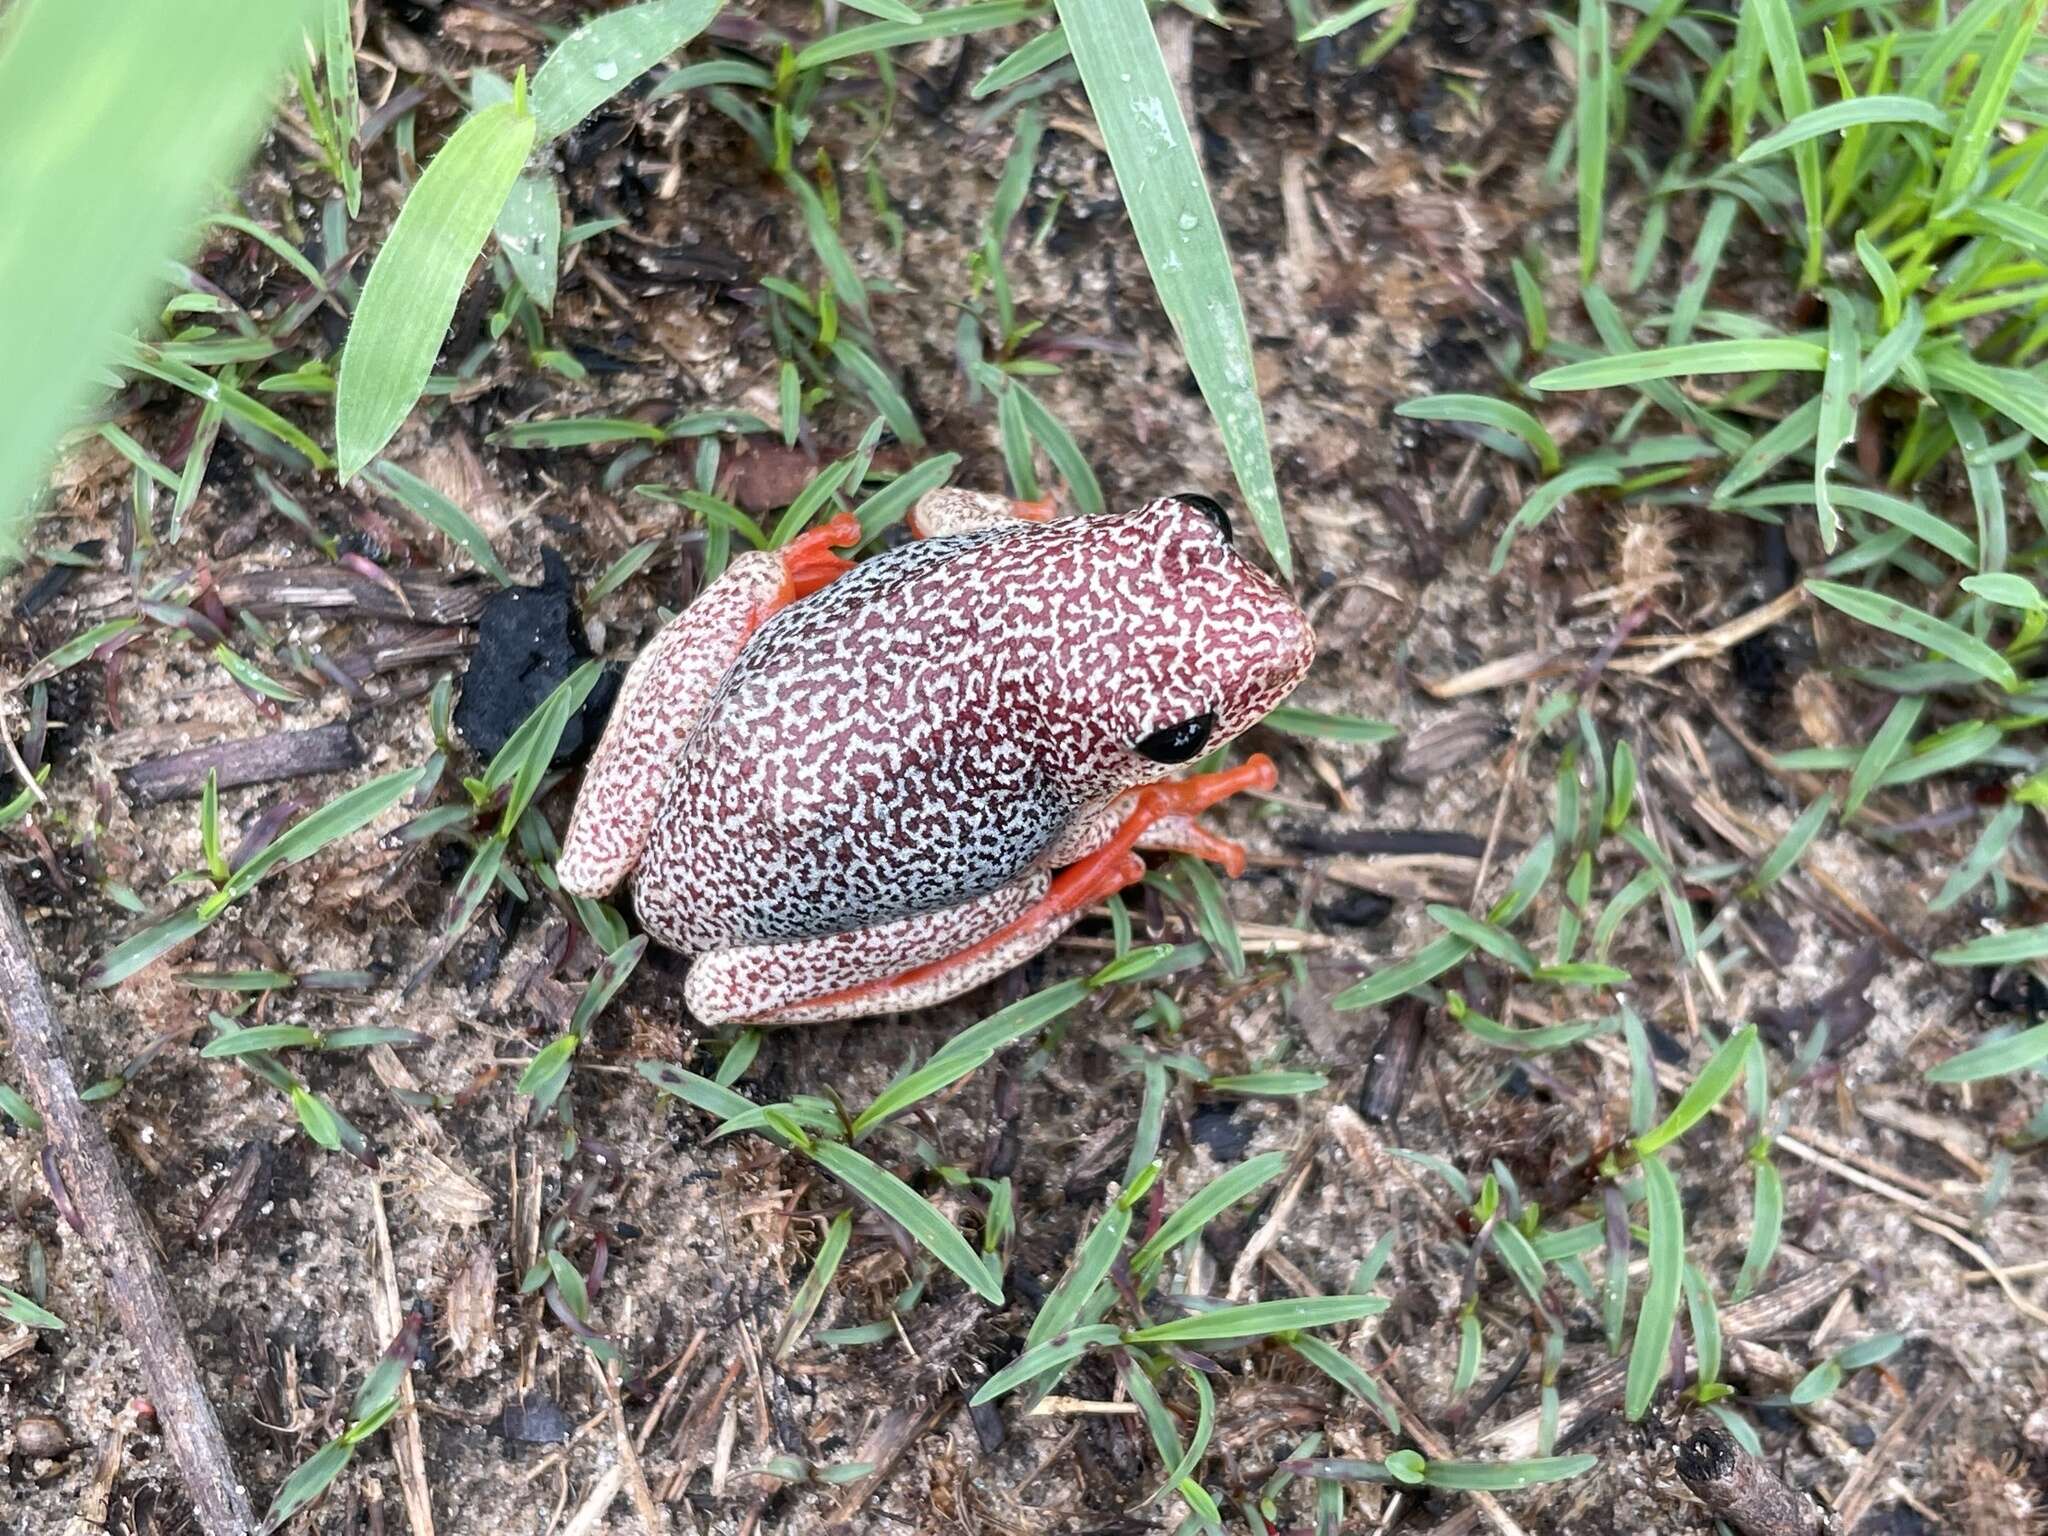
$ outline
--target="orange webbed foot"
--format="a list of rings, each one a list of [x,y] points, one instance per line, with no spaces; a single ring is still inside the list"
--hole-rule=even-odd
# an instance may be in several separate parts
[[[850,513],[839,513],[825,524],[796,538],[776,552],[784,571],[785,601],[794,601],[823,587],[852,568],[853,562],[835,553],[835,547],[855,547],[862,538],[861,525]]]

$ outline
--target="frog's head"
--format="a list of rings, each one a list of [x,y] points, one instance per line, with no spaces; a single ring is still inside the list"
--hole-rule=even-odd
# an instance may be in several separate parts
[[[1235,549],[1229,516],[1215,499],[1193,493],[1162,497],[1123,515],[1085,520],[1099,578],[1072,629],[1069,680],[1084,679],[1073,705],[1087,711],[1096,748],[1090,768],[1126,787],[1157,780],[1239,736],[1284,699],[1302,679],[1315,655],[1314,631],[1292,595]]]

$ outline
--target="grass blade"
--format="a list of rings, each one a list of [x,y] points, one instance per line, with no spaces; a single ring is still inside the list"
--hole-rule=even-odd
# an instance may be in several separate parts
[[[1984,169],[1991,140],[2006,110],[2014,80],[2031,44],[2036,41],[2048,0],[2018,0],[2008,8],[2004,27],[1980,63],[1968,103],[1949,146],[1933,201],[1937,214],[1944,214],[1970,195]]]
[[[2048,1024],[2041,1024],[1997,1040],[1971,1048],[1928,1069],[1924,1075],[1927,1081],[1937,1083],[1968,1083],[2018,1072],[2048,1059]]]
[[[1542,474],[1555,475],[1561,462],[1557,445],[1549,432],[1531,413],[1513,404],[1485,396],[1466,394],[1432,395],[1403,403],[1394,408],[1396,416],[1416,420],[1464,422],[1490,427],[1523,440],[1535,454]]]
[[[1642,1164],[1648,1203],[1649,1279],[1639,1310],[1628,1363],[1625,1407],[1630,1421],[1640,1421],[1648,1409],[1667,1368],[1670,1343],[1677,1317],[1684,1262],[1683,1211],[1676,1183],[1660,1159],[1649,1157]]]
[[[1343,1296],[1293,1298],[1222,1307],[1126,1333],[1125,1342],[1135,1344],[1214,1341],[1256,1338],[1359,1320],[1385,1311],[1391,1303],[1379,1296]]]
[[[1576,128],[1578,235],[1581,281],[1591,280],[1598,268],[1603,229],[1610,125],[1613,120],[1610,95],[1612,89],[1611,54],[1606,0],[1579,0],[1576,55]]]
[[[342,353],[336,388],[336,459],[344,481],[360,473],[395,434],[425,386],[472,265],[496,221],[535,140],[535,120],[515,102],[505,102],[472,115],[449,138],[410,193],[368,277]]]
[[[778,1361],[786,1358],[814,1317],[841,1262],[850,1237],[853,1212],[849,1209],[841,1212],[831,1225],[807,1276],[792,1302],[789,1317],[776,1343],[773,1357]]]
[[[1079,1249],[1069,1270],[1042,1304],[1025,1338],[1027,1351],[1066,1331],[1078,1320],[1115,1263],[1130,1226],[1131,1214],[1119,1201],[1106,1210]]]
[[[795,73],[862,54],[1008,26],[1039,14],[1044,7],[1035,0],[992,0],[988,3],[972,4],[928,12],[916,23],[880,22],[847,29],[816,41],[796,54],[793,65]]]
[[[1749,373],[1784,370],[1817,372],[1826,368],[1827,348],[1816,342],[1794,337],[1768,337],[1755,339],[1697,342],[1574,363],[1544,372],[1530,381],[1530,388],[1546,391],[1614,387],[1661,379],[1699,375]]]
[[[1767,1157],[1757,1159],[1754,1181],[1752,1231],[1745,1258],[1730,1300],[1739,1302],[1754,1292],[1765,1276],[1776,1253],[1782,1228],[1784,1198],[1782,1180],[1775,1167]]]
[[[1919,123],[1946,134],[1951,126],[1950,118],[1938,106],[1917,97],[1890,95],[1872,95],[1835,102],[1809,111],[1749,147],[1738,157],[1738,163],[1748,164],[1790,150],[1796,146],[1861,125]]]
[[[1830,289],[1827,299],[1829,317],[1826,364],[1824,369],[1814,456],[1813,496],[1823,550],[1832,554],[1839,538],[1839,520],[1829,496],[1829,478],[1840,450],[1854,438],[1859,401],[1858,380],[1862,360],[1854,310],[1845,295]]]
[[[1282,575],[1292,576],[1292,561],[1255,376],[1251,346],[1229,253],[1145,0],[1063,0],[1060,16],[1153,283],[1216,422],[1255,526]]]
[[[1002,1291],[967,1241],[942,1215],[900,1179],[851,1148],[836,1142],[817,1140],[805,1149],[808,1155],[850,1191],[901,1225],[913,1240],[987,1301],[1001,1305]]]
[[[1777,89],[1782,112],[1789,125],[1813,112],[1813,100],[1790,0],[1746,0],[1745,10],[1755,9],[1765,52]],[[1821,275],[1823,196],[1819,147],[1811,137],[1791,145],[1806,224],[1807,246],[1800,279],[1801,288],[1812,288]]]
[[[495,225],[499,246],[517,279],[541,311],[552,312],[558,278],[562,228],[559,185],[552,174],[543,172],[524,174],[516,180]]]
[[[10,7],[0,65],[0,199],[12,236],[0,244],[0,325],[12,365],[0,377],[0,556],[16,556],[21,524],[60,435],[104,389],[99,381],[121,334],[146,322],[162,287],[163,263],[196,243],[200,211],[253,149],[264,126],[281,70],[312,17],[304,2],[251,7],[239,0],[195,0],[175,6],[124,7],[118,14],[64,0],[35,0]]]
[[[532,112],[538,141],[543,144],[559,136],[702,31],[719,11],[722,0],[652,0],[596,17],[558,42],[534,76],[531,87]]]
[[[1756,1025],[1745,1025],[1720,1046],[1664,1121],[1632,1144],[1637,1154],[1647,1159],[1680,1138],[1716,1106],[1743,1073],[1747,1055],[1757,1034]]]
[[[1075,1329],[1027,1351],[985,1383],[970,1400],[973,1407],[988,1402],[1044,1374],[1054,1378],[1089,1349],[1118,1342],[1119,1330],[1113,1326],[1100,1324]]]
[[[1830,581],[1810,580],[1805,587],[1809,594],[1861,622],[1924,647],[2011,692],[2017,690],[2020,682],[2010,662],[1984,642],[1956,627],[1898,601],[1876,593]]]
[[[389,461],[379,461],[366,477],[439,532],[463,549],[481,569],[506,588],[514,585],[513,579],[496,555],[487,535],[456,505],[432,485]]]
[[[1423,1482],[1430,1487],[1460,1491],[1508,1491],[1575,1478],[1598,1466],[1598,1457],[1582,1454],[1562,1457],[1543,1457],[1501,1462],[1457,1460],[1431,1460],[1426,1463]]]
[[[1209,1221],[1278,1176],[1287,1167],[1287,1154],[1272,1152],[1248,1159],[1209,1182],[1164,1222],[1156,1232],[1132,1256],[1129,1267],[1135,1276],[1156,1267],[1171,1251],[1204,1228]]]

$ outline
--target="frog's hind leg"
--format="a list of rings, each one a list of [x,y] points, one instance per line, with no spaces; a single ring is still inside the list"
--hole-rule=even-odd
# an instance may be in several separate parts
[[[1053,879],[1036,869],[986,897],[941,911],[849,933],[792,944],[741,948],[704,956],[695,963],[685,990],[692,1011],[701,1021],[791,1024],[828,1021],[931,1006],[957,996],[1040,953],[1077,921],[1089,907],[1142,878],[1146,867],[1135,848],[1170,848],[1214,858],[1233,873],[1242,871],[1243,850],[1207,832],[1193,818],[1243,789],[1271,789],[1277,776],[1269,758],[1256,755],[1230,770],[1145,787],[1118,799],[1054,847],[1055,859],[1074,856],[1083,837],[1094,844]]]
[[[1034,501],[1018,501],[1003,495],[945,487],[926,493],[913,507],[908,520],[911,533],[920,539],[977,531],[1018,522],[1048,522],[1057,515],[1057,504],[1049,497]]]
[[[604,733],[588,765],[555,869],[565,889],[593,899],[608,893],[639,861],[679,752],[711,696],[754,630],[777,610],[828,583],[852,565],[832,550],[857,544],[861,536],[857,520],[844,514],[776,551],[745,553],[644,647],[626,675]]]
[[[950,907],[853,931],[804,940],[737,947],[704,954],[694,960],[684,988],[690,1012],[703,1023],[804,1023],[894,1011],[938,1001],[978,983],[981,973],[950,989],[899,1001],[890,992],[890,979],[960,956],[989,932],[1002,930],[1032,908],[1045,894],[1051,877],[1043,870],[1034,870],[984,896]],[[986,970],[990,976],[1052,942],[1053,931],[1032,948]]]

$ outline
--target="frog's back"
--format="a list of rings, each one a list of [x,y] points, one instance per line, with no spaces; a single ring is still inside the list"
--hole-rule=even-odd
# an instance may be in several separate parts
[[[1063,601],[1086,552],[1078,534],[1020,525],[911,543],[876,557],[773,617],[748,643],[694,730],[639,872],[639,914],[663,938],[693,950],[818,936],[956,904],[1002,886],[1039,858],[1078,807],[1073,784],[1060,782],[1060,722],[1040,706],[1060,640]]]

